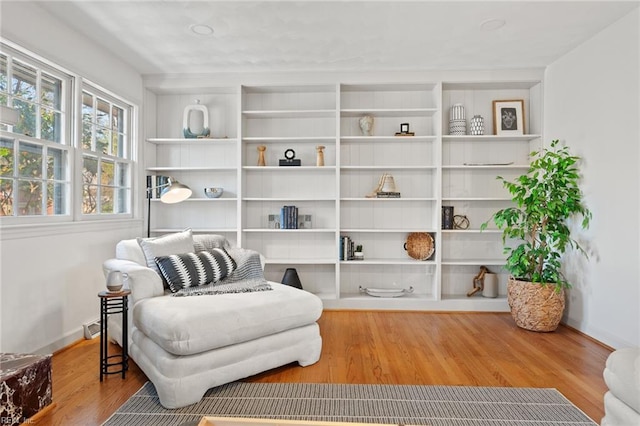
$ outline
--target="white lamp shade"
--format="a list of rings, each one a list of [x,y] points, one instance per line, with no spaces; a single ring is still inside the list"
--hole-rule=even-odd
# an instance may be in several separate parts
[[[0,123],[13,126],[18,122],[20,115],[20,111],[14,108],[9,107],[4,105],[0,105]]]
[[[187,186],[182,184],[175,180],[169,179],[169,185],[162,190],[161,194],[160,201],[167,204],[172,204],[181,202],[189,198],[192,194],[192,190]]]

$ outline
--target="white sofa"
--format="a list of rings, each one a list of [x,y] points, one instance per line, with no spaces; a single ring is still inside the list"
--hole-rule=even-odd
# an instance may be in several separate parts
[[[603,375],[609,389],[604,396],[605,415],[601,422],[601,426],[613,426],[640,425],[640,348],[625,348],[616,350],[608,357]]]
[[[118,270],[126,274],[125,287],[130,288],[128,337],[129,355],[155,386],[161,403],[165,408],[179,408],[199,401],[207,389],[297,361],[302,366],[311,365],[319,360],[322,342],[317,321],[322,312],[322,301],[311,293],[278,283],[269,282],[273,290],[183,297],[173,297],[164,287],[161,276],[146,264],[147,260],[138,240],[123,240],[116,246],[116,258],[105,261],[103,267],[104,271]],[[193,241],[195,251],[228,244],[222,237],[210,235],[192,235],[188,232]],[[121,318],[114,315],[109,318],[109,336],[122,345]]]

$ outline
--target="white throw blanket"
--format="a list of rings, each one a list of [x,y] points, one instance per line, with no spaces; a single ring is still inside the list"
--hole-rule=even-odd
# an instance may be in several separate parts
[[[238,266],[232,273],[220,281],[200,286],[183,288],[177,292],[172,294],[173,297],[178,297],[238,293],[273,290],[271,286],[264,277],[260,256],[258,252],[251,250],[239,248],[230,248],[226,250],[235,261]]]

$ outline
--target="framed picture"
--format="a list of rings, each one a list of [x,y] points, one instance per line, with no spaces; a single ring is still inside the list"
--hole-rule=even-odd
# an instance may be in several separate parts
[[[524,100],[493,100],[494,135],[521,135],[525,134],[524,105]]]

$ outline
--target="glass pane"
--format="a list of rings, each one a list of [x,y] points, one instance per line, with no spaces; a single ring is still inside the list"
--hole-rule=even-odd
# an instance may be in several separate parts
[[[103,161],[101,163],[101,185],[109,185],[113,186],[115,181],[115,175],[114,177],[115,170],[115,166],[113,162]]]
[[[49,109],[41,108],[41,138],[47,140],[60,143],[61,139],[61,113],[50,110]]]
[[[61,101],[62,85],[62,81],[52,76],[42,73],[41,76],[41,103],[45,105],[53,108],[57,110],[61,110]]]
[[[82,126],[82,145],[83,149],[90,150],[92,150],[92,133],[93,125],[89,122],[87,122],[83,121]]]
[[[112,130],[122,133],[124,132],[124,110],[116,106],[112,106]]]
[[[83,185],[83,203],[82,210],[84,214],[90,214],[97,213],[97,195],[98,191],[97,186],[93,185]]]
[[[7,61],[7,57],[4,55],[0,55],[0,91],[3,92],[7,92],[8,90],[8,84]],[[5,104],[6,106],[6,103],[2,103]]]
[[[94,99],[92,95],[86,92],[83,92],[82,97],[82,118],[84,122],[94,122],[94,112],[93,101]]]
[[[13,179],[4,179],[0,178],[0,216],[12,216],[14,211],[13,208]]]
[[[123,135],[113,132],[112,135],[111,155],[116,156],[122,157],[121,152],[122,149],[120,143]]]
[[[18,175],[22,177],[31,178],[42,178],[43,147],[38,145],[24,142],[19,142],[18,163]]]
[[[98,97],[97,108],[97,121],[96,119],[97,124],[103,127],[110,128],[110,108],[109,103],[99,98]]]
[[[12,85],[12,93],[17,97],[34,102],[37,101],[36,78],[36,70],[29,66],[15,61],[13,62]]]
[[[105,129],[100,128],[96,128],[96,141],[95,152],[101,152],[105,154],[110,154],[109,147],[110,146],[109,141],[110,135],[110,131]]]
[[[48,148],[47,153],[47,179],[52,180],[67,180],[68,160],[68,155],[67,151],[52,148]]]
[[[97,184],[98,161],[96,158],[88,157],[83,157],[83,169],[82,173],[83,179],[83,184],[88,185],[90,184],[95,185]]]
[[[55,182],[49,182],[47,185],[47,208],[46,215],[61,215],[68,214],[66,201],[69,185],[65,183]]]
[[[112,188],[103,186],[101,189],[101,197],[100,195],[101,204],[100,213],[114,213],[114,199],[113,201],[114,189]]]
[[[117,191],[117,204],[115,213],[130,213],[129,205],[130,195],[130,190],[126,188],[119,188]]]
[[[129,187],[129,171],[130,167],[129,164],[117,163],[116,186],[123,186]]]
[[[14,144],[13,140],[2,138],[4,139],[0,139],[0,176],[12,177],[14,172]]]
[[[43,215],[42,207],[43,193],[42,194],[43,187],[41,181],[22,180],[18,180],[17,212],[19,216],[32,215]]]
[[[29,136],[36,137],[36,105],[16,99],[13,100],[14,107],[20,111],[20,116],[17,124],[13,128],[13,132],[23,134]]]

